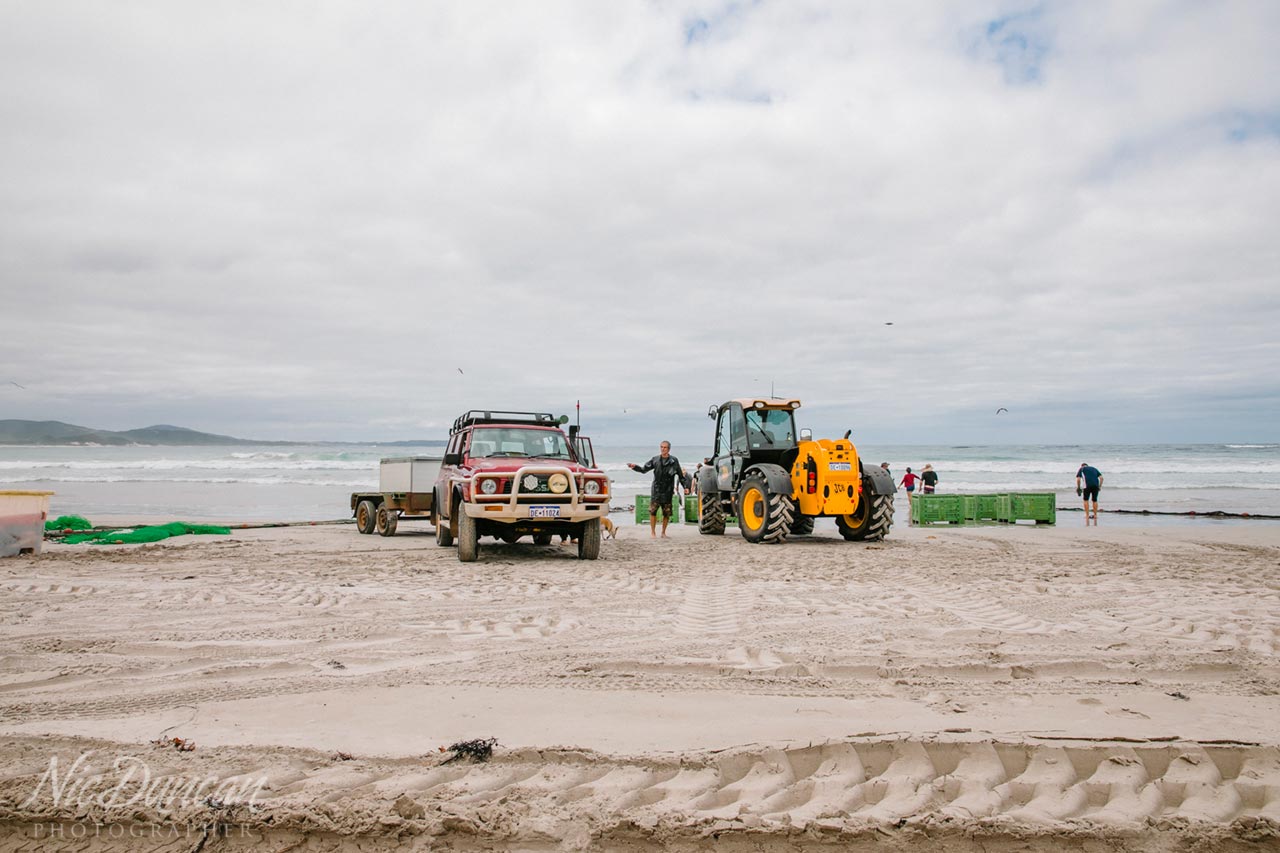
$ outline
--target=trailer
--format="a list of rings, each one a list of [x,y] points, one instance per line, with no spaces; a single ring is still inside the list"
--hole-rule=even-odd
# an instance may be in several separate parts
[[[383,536],[394,536],[399,519],[431,519],[433,509],[433,490],[442,465],[443,457],[395,457],[381,459],[379,470],[379,490],[375,492],[353,492],[350,497],[350,506],[360,534],[378,533]]]

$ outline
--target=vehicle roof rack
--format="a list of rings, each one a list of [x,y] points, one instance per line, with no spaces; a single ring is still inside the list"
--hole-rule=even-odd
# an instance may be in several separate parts
[[[553,427],[558,425],[557,419],[550,413],[471,410],[456,418],[451,431],[456,432],[466,427],[479,424],[528,424]]]

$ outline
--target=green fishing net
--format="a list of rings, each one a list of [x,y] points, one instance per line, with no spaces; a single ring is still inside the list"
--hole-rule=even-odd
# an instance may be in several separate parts
[[[94,544],[131,544],[157,542],[175,536],[190,534],[212,534],[229,535],[230,528],[211,525],[195,525],[182,522],[174,522],[166,524],[82,534],[67,535],[62,541],[68,544],[87,542]]]
[[[45,530],[58,530],[58,531],[70,529],[79,530],[89,530],[92,526],[90,521],[80,516],[74,515],[66,515],[45,522]]]

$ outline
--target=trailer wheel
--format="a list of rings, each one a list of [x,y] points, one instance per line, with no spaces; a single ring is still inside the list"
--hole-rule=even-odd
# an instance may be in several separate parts
[[[542,546],[550,545],[553,537],[548,533],[541,533],[537,534],[534,534],[532,538],[535,545]]]
[[[360,501],[357,505],[355,518],[357,529],[360,534],[372,534],[375,529],[375,518],[377,511],[376,507],[373,501],[366,499]]]
[[[601,544],[601,524],[599,519],[593,519],[584,523],[578,538],[578,553],[579,559],[594,560],[598,558]]]
[[[376,528],[379,535],[386,537],[395,535],[398,521],[398,512],[394,509],[384,506],[377,511],[376,518]]]
[[[463,562],[475,562],[478,556],[479,547],[476,521],[460,507],[458,539],[458,559]]]

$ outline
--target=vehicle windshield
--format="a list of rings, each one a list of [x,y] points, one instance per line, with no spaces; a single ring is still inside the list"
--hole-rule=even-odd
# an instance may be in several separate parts
[[[475,428],[472,433],[469,454],[473,458],[516,457],[572,459],[564,434],[557,431],[505,428]]]
[[[745,411],[748,440],[752,448],[773,447],[788,447],[794,444],[792,411],[784,409],[769,409],[761,410],[750,408]]]

